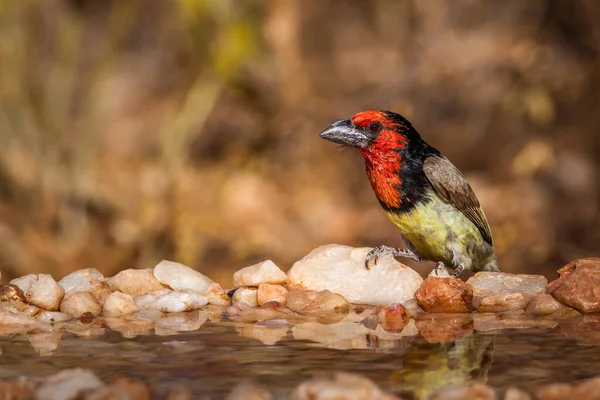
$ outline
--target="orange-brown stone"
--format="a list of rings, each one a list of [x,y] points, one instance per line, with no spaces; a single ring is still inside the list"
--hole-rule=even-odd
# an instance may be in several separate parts
[[[429,276],[422,284],[415,294],[415,298],[420,306],[427,312],[448,313],[464,313],[473,311],[472,301],[473,299],[473,291],[472,286],[459,279],[441,278]]]

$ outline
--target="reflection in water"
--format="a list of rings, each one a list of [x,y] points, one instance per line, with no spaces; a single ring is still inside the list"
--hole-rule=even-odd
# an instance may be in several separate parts
[[[363,374],[385,389],[415,399],[424,398],[440,387],[478,381],[500,388],[515,385],[531,389],[545,383],[583,379],[600,374],[599,317],[592,316],[560,322],[518,319],[525,317],[481,315],[424,315],[412,321],[399,333],[388,332],[372,322],[370,311],[350,313],[341,319],[321,323],[310,319],[294,322],[278,319],[255,323],[221,320],[216,312],[196,311],[187,313],[164,315],[142,314],[126,319],[99,319],[87,324],[75,321],[56,326],[50,331],[0,338],[0,378],[13,378],[20,375],[46,376],[67,368],[78,367],[92,369],[104,380],[109,381],[119,376],[141,379],[159,388],[165,389],[175,385],[189,386],[196,395],[222,396],[238,383],[248,379],[264,386],[281,397],[308,378],[333,370]],[[503,329],[517,326],[534,327],[525,329]]]

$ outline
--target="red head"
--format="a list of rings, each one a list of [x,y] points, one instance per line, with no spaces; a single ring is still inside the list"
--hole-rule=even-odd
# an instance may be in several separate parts
[[[387,111],[364,111],[355,115],[350,119],[336,122],[322,132],[319,136],[335,143],[356,147],[364,158],[368,177],[375,192],[381,203],[390,208],[398,208],[404,200],[400,191],[402,180],[400,172],[402,167],[403,148],[409,146],[414,142],[422,142],[420,136],[408,121],[400,115]]]

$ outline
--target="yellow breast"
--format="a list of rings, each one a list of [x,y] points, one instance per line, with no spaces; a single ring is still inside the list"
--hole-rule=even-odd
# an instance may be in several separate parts
[[[468,220],[464,214],[451,205],[444,202],[436,195],[432,195],[429,201],[418,205],[408,212],[400,213],[387,213],[390,220],[397,226],[404,236],[416,249],[420,255],[426,259],[445,262],[448,266],[452,264],[452,249],[448,248],[451,243],[462,242],[461,238],[480,237],[476,227]]]

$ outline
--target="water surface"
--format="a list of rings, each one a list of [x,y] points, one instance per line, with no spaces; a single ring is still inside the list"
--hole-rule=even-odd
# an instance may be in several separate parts
[[[407,326],[402,333],[390,334],[377,330],[371,332],[359,323],[310,324],[290,325],[283,321],[253,324],[228,321],[207,322],[195,331],[179,333],[163,330],[155,334],[126,338],[116,331],[99,329],[86,338],[62,330],[0,338],[0,379],[22,376],[39,377],[50,375],[64,369],[78,367],[92,370],[105,381],[124,376],[142,380],[161,390],[177,385],[189,387],[195,395],[208,395],[215,399],[221,398],[242,380],[250,379],[264,386],[281,399],[304,380],[328,371],[342,371],[358,373],[369,377],[384,389],[411,398],[423,398],[436,389],[444,386],[479,381],[500,389],[515,385],[532,391],[543,384],[558,382],[571,382],[600,375],[600,317],[585,317],[563,323],[533,324],[532,328],[504,329],[479,324],[485,332],[474,331],[472,323],[441,318]]]

